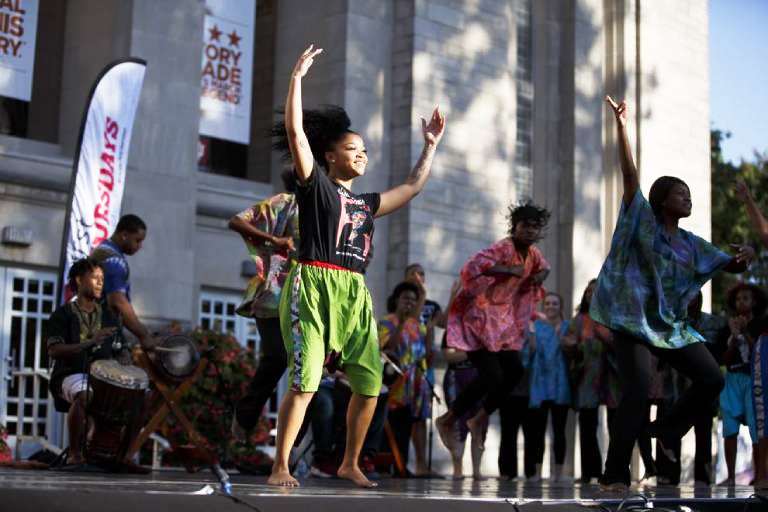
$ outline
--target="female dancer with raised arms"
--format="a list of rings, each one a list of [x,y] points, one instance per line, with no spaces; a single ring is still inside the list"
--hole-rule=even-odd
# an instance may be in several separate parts
[[[374,411],[382,382],[382,376],[377,329],[370,296],[362,275],[371,256],[374,218],[389,214],[406,204],[422,190],[428,178],[435,151],[444,131],[445,120],[436,107],[428,123],[422,119],[424,147],[418,161],[404,183],[383,193],[355,194],[350,189],[354,179],[364,174],[368,160],[365,144],[361,136],[349,129],[350,121],[341,107],[331,107],[321,111],[303,111],[301,92],[302,79],[322,50],[309,46],[299,58],[291,75],[285,109],[285,122],[275,127],[276,147],[290,152],[299,186],[296,193],[299,210],[299,230],[301,234],[298,263],[286,280],[280,303],[281,329],[287,352],[290,388],[280,406],[277,428],[276,457],[268,484],[293,487],[299,484],[289,473],[289,455],[310,401],[319,384],[326,359],[333,360],[348,377],[353,393],[347,413],[346,451],[337,475],[363,487],[374,487],[359,469],[358,460],[363,442]]]
[[[732,257],[695,235],[678,227],[679,219],[690,216],[692,207],[690,189],[681,179],[669,176],[660,177],[651,186],[647,201],[640,189],[637,169],[633,161],[626,129],[628,118],[626,103],[617,104],[607,97],[617,122],[619,152],[624,189],[622,206],[613,236],[609,254],[601,270],[590,306],[590,314],[593,319],[611,329],[623,388],[622,399],[614,419],[604,474],[600,482],[604,490],[625,491],[630,483],[629,463],[634,444],[644,426],[650,381],[652,354],[673,367],[691,380],[691,385],[665,416],[651,425],[648,433],[662,442],[678,439],[689,430],[698,412],[705,409],[715,400],[723,385],[723,378],[717,363],[702,342],[704,338],[693,329],[687,316],[688,304],[716,271],[743,272],[754,256],[754,250],[747,246],[734,246],[738,255]]]

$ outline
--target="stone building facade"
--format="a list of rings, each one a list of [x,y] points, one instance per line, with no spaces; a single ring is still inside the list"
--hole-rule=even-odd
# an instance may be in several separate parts
[[[422,147],[419,118],[438,105],[447,116],[447,130],[425,190],[407,208],[377,221],[375,257],[366,276],[378,311],[383,313],[386,296],[410,262],[421,262],[427,271],[429,296],[445,304],[452,281],[466,257],[505,235],[507,206],[529,195],[553,211],[552,222],[541,247],[554,268],[546,286],[564,295],[566,312],[573,308],[588,280],[596,275],[608,248],[621,197],[613,119],[602,103],[606,92],[631,103],[631,131],[644,191],[659,174],[675,174],[690,183],[696,208],[686,225],[706,238],[709,234],[708,6],[701,0],[257,0],[251,138],[238,178],[198,170],[199,91],[204,8],[203,0],[40,0],[40,24],[33,96],[28,106],[25,134],[0,135],[0,225],[30,231],[31,246],[0,244],[1,355],[18,358],[0,363],[2,372],[36,368],[33,360],[18,362],[22,345],[34,351],[34,332],[17,330],[18,319],[44,318],[12,307],[15,279],[49,281],[57,269],[66,197],[81,115],[90,85],[102,67],[114,59],[133,55],[148,60],[147,73],[134,127],[123,212],[140,214],[150,226],[143,251],[130,258],[135,305],[146,322],[160,326],[174,320],[190,326],[208,322],[256,342],[252,328],[227,313],[246,283],[241,271],[247,255],[239,238],[225,228],[230,215],[280,190],[278,175],[283,165],[263,135],[284,100],[289,74],[299,53],[311,42],[324,49],[304,83],[305,106],[334,103],[344,106],[369,149],[369,171],[355,186],[357,191],[381,191],[404,180]],[[19,389],[0,392],[0,421],[13,416],[7,406]]]

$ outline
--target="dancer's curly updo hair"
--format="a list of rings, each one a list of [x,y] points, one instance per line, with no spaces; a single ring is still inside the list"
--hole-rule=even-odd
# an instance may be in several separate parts
[[[551,212],[545,208],[537,205],[530,199],[525,199],[520,202],[509,206],[507,215],[508,225],[508,235],[513,238],[515,227],[519,222],[530,221],[539,225],[541,229],[541,234],[540,239],[544,237],[544,232],[551,216]]]
[[[325,105],[318,109],[303,109],[303,129],[309,142],[311,151],[316,162],[328,171],[328,163],[325,158],[325,153],[331,150],[336,143],[346,134],[357,134],[350,128],[351,122],[344,108],[334,105]],[[285,122],[280,120],[271,128],[270,135],[273,140],[272,148],[282,153],[283,160],[291,160],[291,155],[287,137]],[[281,109],[279,113],[284,113]]]

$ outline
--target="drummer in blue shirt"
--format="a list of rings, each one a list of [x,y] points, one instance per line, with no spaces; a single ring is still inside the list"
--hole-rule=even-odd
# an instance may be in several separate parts
[[[131,303],[130,271],[126,257],[136,254],[142,247],[147,231],[147,226],[141,218],[132,214],[128,214],[121,217],[112,236],[99,244],[92,252],[91,257],[97,261],[104,270],[104,283],[103,294],[111,310],[121,317],[124,326],[137,337],[143,349],[151,349],[155,344],[149,331],[139,319]]]

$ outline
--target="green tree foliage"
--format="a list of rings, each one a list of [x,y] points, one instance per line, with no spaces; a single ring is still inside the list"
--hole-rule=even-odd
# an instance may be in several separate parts
[[[739,280],[747,280],[761,286],[768,286],[768,248],[763,247],[749,220],[744,206],[735,195],[734,184],[737,177],[744,179],[764,214],[768,214],[768,154],[755,153],[753,162],[742,161],[739,165],[723,159],[722,143],[731,134],[717,129],[711,131],[712,238],[713,244],[726,249],[730,243],[748,243],[755,247],[759,257],[747,273],[740,275],[721,273],[717,274],[713,281],[713,299],[712,310],[717,313],[725,309],[727,290]]]

